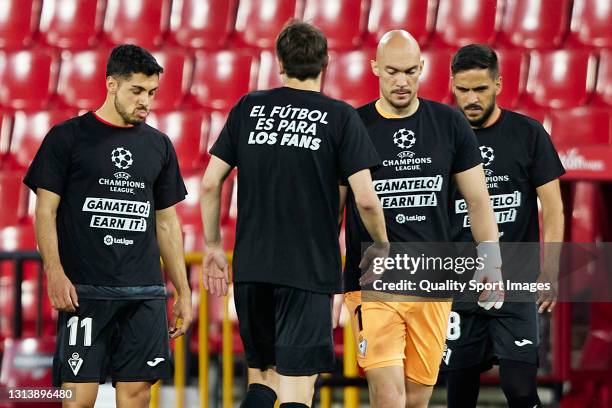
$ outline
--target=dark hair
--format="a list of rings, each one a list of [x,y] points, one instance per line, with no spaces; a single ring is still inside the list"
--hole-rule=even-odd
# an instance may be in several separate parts
[[[116,76],[124,78],[128,78],[135,73],[141,73],[147,76],[163,73],[163,68],[157,62],[153,56],[145,49],[135,45],[129,44],[123,44],[115,47],[112,51],[107,63],[106,76]]]
[[[481,44],[470,44],[459,49],[454,55],[451,64],[451,71],[453,76],[459,72],[474,69],[488,69],[490,74],[493,79],[497,78],[499,73],[498,60],[495,51],[489,46]]]
[[[285,26],[277,38],[276,43],[276,52],[286,75],[303,81],[309,78],[316,78],[327,65],[328,61],[327,48],[327,39],[319,29],[312,25],[299,21],[294,21]]]

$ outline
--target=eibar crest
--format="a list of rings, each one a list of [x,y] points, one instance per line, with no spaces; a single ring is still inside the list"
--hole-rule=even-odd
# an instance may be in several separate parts
[[[75,376],[79,374],[78,373],[83,363],[83,359],[81,358],[80,358],[79,354],[75,352],[74,354],[73,352],[71,357],[68,361],[69,366],[74,374]]]

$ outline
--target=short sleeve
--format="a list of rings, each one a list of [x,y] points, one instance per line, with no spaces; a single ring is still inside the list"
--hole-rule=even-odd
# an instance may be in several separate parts
[[[165,137],[167,145],[167,150],[165,163],[156,179],[153,187],[154,201],[154,206],[156,210],[161,210],[169,207],[181,201],[186,197],[187,193],[180,171],[177,157],[173,146],[169,139]]]
[[[531,170],[531,181],[535,187],[541,186],[565,174],[565,170],[561,162],[557,152],[548,134],[542,126],[538,124],[535,145]]]
[[[210,154],[219,158],[231,166],[237,166],[237,152],[239,129],[241,102],[238,102],[230,112],[223,128],[218,138],[210,150]]]
[[[37,188],[41,188],[57,194],[61,196],[67,183],[69,171],[71,163],[71,148],[73,136],[69,126],[64,125],[60,125],[52,128],[45,137],[26,174],[23,181],[32,191],[37,192]]]
[[[451,170],[451,173],[456,174],[472,168],[482,163],[482,156],[481,156],[477,139],[467,120],[457,112],[454,116],[455,144],[455,153]]]
[[[372,169],[380,166],[381,162],[377,152],[361,119],[353,108],[348,108],[346,120],[342,130],[341,141],[339,152],[341,175],[341,182],[355,173],[364,169]]]

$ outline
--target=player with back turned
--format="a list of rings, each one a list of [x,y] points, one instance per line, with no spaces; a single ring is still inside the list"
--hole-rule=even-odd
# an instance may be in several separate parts
[[[533,277],[520,277],[520,281],[531,280],[551,284],[551,290],[542,292],[537,299],[505,302],[501,309],[484,311],[464,302],[454,302],[442,368],[446,373],[449,408],[463,408],[476,407],[481,373],[495,363],[499,363],[501,386],[511,408],[527,408],[540,407],[536,380],[538,357],[538,323],[537,312],[552,311],[555,305],[555,285],[558,266],[559,245],[546,244],[544,269],[538,278],[539,258],[538,254],[539,228],[537,199],[540,200],[543,216],[543,238],[546,243],[558,243],[563,241],[563,209],[558,178],[565,172],[548,134],[540,123],[526,116],[498,107],[496,97],[501,91],[502,83],[496,53],[486,45],[472,44],[459,49],[453,58],[451,67],[453,90],[458,106],[470,123],[476,134],[484,161],[489,191],[499,227],[500,241],[510,243],[534,243],[536,250],[536,268],[525,267],[522,260],[532,251],[524,246],[512,250],[511,244],[502,247],[504,256],[504,278],[515,279],[533,269]],[[462,198],[459,192],[454,193],[452,207],[453,238],[458,241],[471,241],[473,237],[468,228],[470,217],[462,209]],[[517,257],[508,254],[520,249],[520,253]]]
[[[303,22],[294,22],[285,27],[277,38],[276,49],[284,87],[248,93],[234,106],[218,139],[211,150],[211,159],[202,181],[202,212],[206,241],[203,284],[214,294],[226,294],[228,282],[228,264],[219,237],[219,212],[221,185],[233,166],[238,168],[238,212],[233,264],[234,298],[249,371],[249,389],[241,407],[272,408],[277,397],[282,408],[295,408],[311,406],[317,373],[335,370],[332,331],[332,294],[341,292],[341,261],[338,238],[339,180],[346,178],[354,191],[359,214],[374,241],[380,244],[367,252],[366,258],[385,255],[388,245],[381,206],[372,186],[370,168],[379,165],[379,159],[355,110],[346,103],[329,98],[320,93],[322,73],[327,64],[327,40],[317,28]]]
[[[151,383],[172,376],[168,335],[175,338],[185,333],[191,320],[191,295],[186,276],[181,229],[174,205],[185,198],[186,193],[174,149],[168,137],[145,123],[163,71],[150,53],[136,45],[121,45],[113,49],[107,63],[106,76],[107,97],[101,108],[54,126],[46,136],[23,181],[36,193],[36,236],[48,282],[48,291],[52,306],[59,311],[56,350],[54,358],[54,385],[73,388],[76,400],[64,403],[64,407],[94,407],[99,386],[109,374],[116,389],[117,407],[149,407]],[[173,308],[174,318],[169,331],[166,317],[166,295],[160,264],[160,254],[178,296]]]

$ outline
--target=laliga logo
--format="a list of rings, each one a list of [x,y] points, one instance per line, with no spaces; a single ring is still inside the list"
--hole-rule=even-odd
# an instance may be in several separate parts
[[[401,149],[408,149],[412,148],[416,141],[416,137],[413,131],[403,128],[396,131],[393,135],[393,141],[395,145]]]
[[[111,160],[115,166],[120,169],[125,170],[129,168],[133,163],[133,158],[132,153],[128,150],[122,147],[118,147],[113,150],[111,154]]]
[[[480,150],[483,161],[483,166],[486,167],[490,165],[493,161],[495,157],[494,155],[494,151],[491,147],[485,146],[480,146]]]
[[[113,241],[113,237],[110,235],[106,235],[104,238],[104,244],[108,245],[112,245],[114,240]]]

